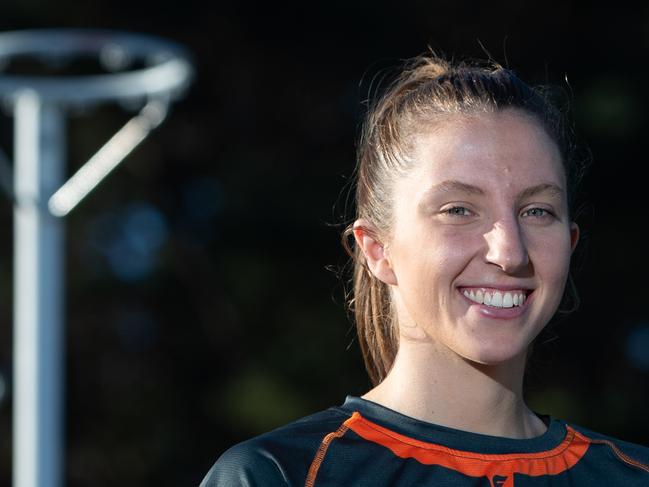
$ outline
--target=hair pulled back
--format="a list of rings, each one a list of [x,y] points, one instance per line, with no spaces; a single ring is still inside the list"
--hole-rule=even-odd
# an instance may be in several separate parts
[[[511,71],[495,63],[454,63],[432,54],[420,56],[408,61],[400,74],[380,97],[370,105],[363,124],[357,152],[356,183],[356,218],[367,219],[378,231],[377,240],[384,241],[392,226],[392,185],[400,173],[407,171],[410,166],[409,154],[417,136],[435,123],[442,123],[451,116],[491,113],[510,108],[516,108],[537,120],[558,147],[566,174],[569,210],[572,218],[574,196],[582,171],[579,163],[576,159],[564,116],[549,99],[549,92],[542,88],[532,88],[522,81]],[[382,381],[392,367],[398,348],[398,327],[392,306],[389,286],[375,277],[368,268],[362,250],[356,245],[349,247],[353,228],[350,224],[343,233],[343,245],[353,260],[353,293],[348,305],[354,314],[361,351],[371,382],[375,385]],[[573,301],[577,302],[574,286],[570,278],[565,292],[574,294]]]

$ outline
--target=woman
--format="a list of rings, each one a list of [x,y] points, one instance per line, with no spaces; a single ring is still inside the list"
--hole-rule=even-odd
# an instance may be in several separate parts
[[[405,485],[430,486],[649,485],[649,448],[618,441],[551,417],[537,415],[526,406],[522,392],[525,365],[533,341],[553,317],[568,292],[570,257],[578,242],[579,228],[573,221],[573,201],[580,172],[561,114],[540,94],[503,67],[455,64],[433,56],[414,59],[367,115],[360,144],[357,174],[357,219],[345,234],[355,237],[353,305],[361,347],[374,388],[361,398],[349,397],[342,406],[323,411],[231,448],[218,460],[201,485],[380,486]]]

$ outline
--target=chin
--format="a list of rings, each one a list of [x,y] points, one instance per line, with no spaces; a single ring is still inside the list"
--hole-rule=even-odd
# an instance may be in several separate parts
[[[482,343],[471,350],[467,350],[465,354],[460,354],[466,359],[475,363],[487,366],[494,366],[514,362],[524,361],[527,355],[528,345],[511,343],[509,344],[498,343],[488,344]]]

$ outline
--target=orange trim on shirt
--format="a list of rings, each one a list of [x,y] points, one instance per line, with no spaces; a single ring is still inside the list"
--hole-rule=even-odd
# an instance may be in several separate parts
[[[518,473],[530,476],[557,475],[569,469],[579,462],[588,449],[591,441],[568,425],[565,439],[553,449],[537,453],[491,454],[484,454],[452,449],[437,444],[420,441],[397,433],[365,419],[358,412],[354,412],[344,424],[364,439],[388,448],[398,457],[414,459],[423,464],[442,466],[472,477],[486,477],[491,480],[496,476],[505,477],[501,483],[496,484],[505,487],[513,486],[513,474]]]
[[[337,430],[326,435],[320,445],[309,469],[305,483],[305,487],[313,487],[319,469],[325,456],[330,443],[335,439],[343,436],[348,431],[347,420]]]

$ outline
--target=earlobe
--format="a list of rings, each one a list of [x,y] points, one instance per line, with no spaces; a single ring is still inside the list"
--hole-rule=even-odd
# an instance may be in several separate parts
[[[397,280],[391,265],[386,246],[379,240],[378,233],[375,227],[365,219],[358,219],[354,224],[353,231],[356,242],[364,254],[367,265],[370,271],[376,278],[389,285],[397,285]]]
[[[580,232],[580,230],[578,224],[572,221],[570,230],[571,244],[571,251],[574,251],[576,247],[579,240]]]

